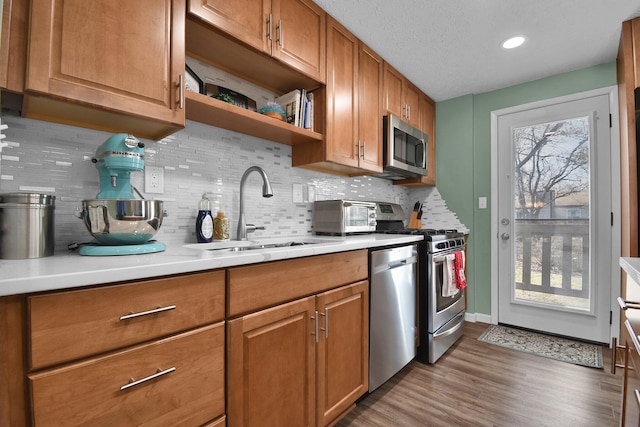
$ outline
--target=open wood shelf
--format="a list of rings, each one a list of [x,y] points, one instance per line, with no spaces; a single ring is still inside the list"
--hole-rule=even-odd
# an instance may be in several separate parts
[[[195,121],[217,127],[257,137],[292,146],[320,141],[324,138],[322,134],[298,127],[228,103],[191,91],[186,91],[186,118]]]

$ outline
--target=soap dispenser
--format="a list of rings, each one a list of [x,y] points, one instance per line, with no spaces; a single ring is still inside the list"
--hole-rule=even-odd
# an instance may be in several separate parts
[[[214,223],[211,211],[211,203],[207,196],[207,194],[205,193],[199,203],[199,209],[196,221],[196,237],[198,243],[208,243],[213,240],[214,228]]]
[[[229,240],[229,222],[223,210],[219,210],[216,217],[213,222],[214,222],[214,229],[213,240]]]

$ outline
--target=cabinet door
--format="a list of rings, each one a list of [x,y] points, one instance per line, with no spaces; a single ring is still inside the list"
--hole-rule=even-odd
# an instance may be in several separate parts
[[[358,66],[359,74],[359,81],[358,94],[359,98],[358,109],[358,116],[359,120],[358,127],[360,147],[360,167],[378,173],[382,173],[382,100],[383,78],[383,59],[372,50],[361,43],[360,45]]]
[[[328,80],[326,88],[327,94],[327,110],[325,140],[326,140],[327,160],[343,165],[357,167],[359,163],[358,154],[358,69],[357,63],[358,59],[359,42],[357,38],[336,21],[330,18],[327,33],[327,44],[328,48],[327,63]]]
[[[221,0],[189,0],[188,12],[198,17],[240,40],[260,50],[271,53],[271,43],[268,32],[269,15],[271,11],[271,0],[237,0],[233,1]]]
[[[29,375],[32,396],[33,425],[42,426],[182,426],[199,426],[224,414],[224,321],[171,337],[93,359]]]
[[[0,18],[2,18],[0,40],[0,87],[16,92],[21,93],[24,89],[24,78],[26,66],[27,44],[27,26],[29,11],[28,0],[4,0],[1,6]]]
[[[227,423],[230,427],[238,426],[249,427],[313,426],[315,422],[315,348],[316,344],[315,327],[315,297],[309,297],[254,313],[228,322],[227,344],[228,376],[228,390]]]
[[[190,329],[220,320],[224,317],[225,295],[225,271],[216,271],[179,276],[167,277],[127,284],[55,293],[35,295],[28,298],[29,316],[30,359],[32,368],[39,368],[84,357]]]
[[[184,0],[148,0],[126,1],[96,0],[89,2],[82,0],[32,1],[31,6],[28,62],[25,86],[27,91],[103,109],[184,126],[184,109],[179,108],[180,100],[179,76],[184,74]],[[64,114],[64,111],[48,111],[50,115]]]
[[[636,88],[640,87],[640,17],[631,20],[632,33],[633,41],[633,58],[635,59],[635,63],[633,64],[635,73],[635,86]],[[636,105],[636,111],[640,106]]]
[[[272,0],[272,6],[273,20],[272,24],[273,32],[272,36],[273,44],[272,52],[273,56],[320,82],[325,83],[326,46],[326,12],[309,0]]]
[[[405,80],[405,116],[404,120],[414,127],[419,129],[420,125],[420,101],[421,91],[415,86],[411,83]]]
[[[436,147],[435,126],[436,122],[435,109],[435,105],[434,101],[424,94],[421,94],[420,99],[420,128],[428,137],[428,149],[427,153],[428,157],[428,175],[422,178],[423,183],[427,185],[436,185]]]
[[[387,63],[385,61],[384,66],[384,80],[383,101],[383,105],[386,111],[387,112],[405,120],[404,113],[405,108],[404,103],[403,88],[405,79],[402,75]]]
[[[318,427],[327,425],[351,406],[368,390],[369,312],[368,280],[317,295],[317,305],[321,332],[317,350],[318,376]]]

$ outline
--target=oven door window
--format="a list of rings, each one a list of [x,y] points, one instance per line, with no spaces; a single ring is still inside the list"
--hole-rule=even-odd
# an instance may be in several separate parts
[[[363,226],[367,226],[369,223],[369,208],[365,207],[351,206],[346,211],[346,224],[351,227],[356,226],[362,227]]]
[[[443,296],[443,289],[445,278],[445,267],[446,265],[444,261],[434,261],[433,268],[434,266],[434,275],[433,277],[435,281],[436,296],[437,306],[436,305],[437,312],[443,311],[458,301],[462,297],[463,293],[462,291],[458,291],[454,296]]]

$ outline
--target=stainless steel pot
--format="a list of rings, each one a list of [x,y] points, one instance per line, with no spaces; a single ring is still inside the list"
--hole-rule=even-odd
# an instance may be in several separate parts
[[[151,240],[161,226],[164,215],[163,210],[163,202],[155,200],[119,199],[95,199],[93,200],[84,200],[82,204],[83,208],[81,217],[92,236],[100,243],[104,245],[120,245],[141,244]]]
[[[45,257],[53,255],[55,244],[54,236],[55,232],[54,218],[55,202],[55,196],[45,194],[29,193],[9,193],[0,195],[0,259],[24,259]]]

